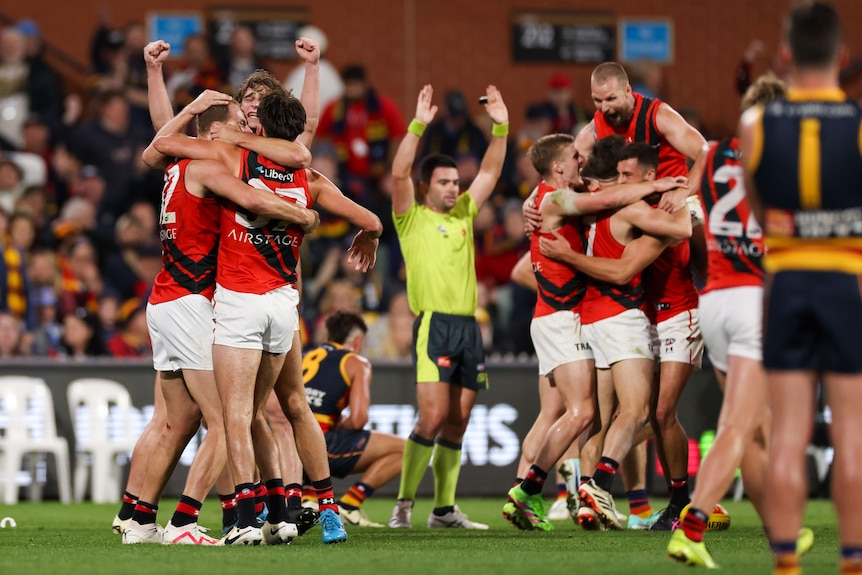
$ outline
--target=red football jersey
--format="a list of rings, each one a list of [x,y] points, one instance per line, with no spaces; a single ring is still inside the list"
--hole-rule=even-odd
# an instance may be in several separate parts
[[[580,312],[582,301],[586,293],[586,276],[568,265],[542,255],[539,242],[540,237],[547,237],[553,240],[553,234],[534,232],[531,237],[530,249],[532,266],[538,285],[538,294],[534,317],[545,316],[561,310]],[[583,240],[579,223],[570,218],[557,232],[567,240],[573,250],[583,253]],[[536,204],[540,206],[546,194],[556,189],[543,182],[539,182]]]
[[[657,178],[668,176],[688,176],[687,158],[672,146],[659,131],[655,123],[655,115],[663,101],[656,99],[647,98],[634,91],[635,104],[632,117],[628,125],[620,128],[616,128],[608,124],[600,111],[596,111],[593,119],[597,135],[599,139],[615,134],[624,136],[627,143],[647,143],[653,146],[658,146],[659,152],[659,165],[657,171]]]
[[[641,274],[637,272],[627,285],[617,285],[590,278],[581,313],[582,324],[590,324],[619,314],[629,309],[635,309],[642,308],[644,304],[644,293],[641,281]],[[610,229],[610,219],[614,212],[608,211],[596,215],[590,226],[586,254],[591,256],[618,259],[622,256],[625,246],[617,241],[613,236]]]
[[[159,231],[162,248],[162,269],[157,276],[148,301],[153,304],[171,301],[190,294],[200,294],[212,300],[216,275],[216,259],[219,241],[219,205],[217,199],[208,197],[201,198],[189,193],[185,184],[185,171],[190,161],[186,159],[170,164],[166,171],[160,211]]]
[[[660,323],[682,312],[697,308],[698,304],[698,295],[690,271],[690,245],[688,241],[684,241],[674,247],[669,247],[649,266],[644,270],[643,281],[647,306],[647,314],[652,323]]]
[[[217,276],[219,285],[236,292],[262,294],[297,281],[296,267],[304,234],[300,226],[285,221],[274,220],[251,213],[228,201],[221,201],[221,230],[218,257],[219,262]],[[309,189],[307,174],[304,169],[296,170],[279,165],[251,151],[243,150],[242,179],[255,188],[271,191],[286,201],[294,202],[303,207],[311,208],[313,204]]]
[[[700,198],[703,203],[706,220],[704,228],[707,243],[708,259],[708,280],[700,293],[705,293],[711,290],[744,286],[761,286],[763,281],[762,257],[764,253],[762,229],[755,219],[747,201],[739,155],[738,139],[731,138],[710,146],[700,190]]]

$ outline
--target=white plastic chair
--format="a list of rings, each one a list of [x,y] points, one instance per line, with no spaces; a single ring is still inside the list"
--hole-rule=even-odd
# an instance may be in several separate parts
[[[52,454],[55,460],[59,495],[62,503],[71,502],[69,451],[67,440],[57,434],[53,399],[49,388],[42,379],[23,376],[2,376],[0,380],[0,448],[4,503],[10,505],[17,503],[19,487],[17,479],[27,454]],[[31,483],[36,481],[36,476],[31,476]]]
[[[137,421],[137,414],[133,412],[129,393],[125,386],[113,380],[91,378],[72,380],[67,389],[68,403],[75,433],[76,461],[74,476],[74,497],[77,502],[83,500],[89,480],[91,500],[97,503],[115,502],[120,499],[123,464],[118,461],[118,456],[131,453],[137,440],[133,420]]]

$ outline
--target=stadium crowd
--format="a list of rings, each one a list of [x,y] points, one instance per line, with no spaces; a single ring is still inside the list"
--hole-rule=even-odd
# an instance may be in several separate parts
[[[89,75],[83,92],[66,92],[61,78],[43,58],[43,40],[36,22],[23,20],[0,31],[0,69],[4,79],[0,92],[5,117],[0,132],[0,233],[4,249],[0,296],[0,357],[29,356],[74,357],[109,355],[121,357],[147,356],[150,352],[142,311],[160,262],[157,216],[163,172],[146,167],[140,155],[153,136],[146,99],[146,68],[141,54],[146,41],[144,25],[135,21],[117,30],[101,24],[93,34]],[[351,235],[349,223],[324,212],[315,240],[303,245],[303,342],[323,342],[325,318],[338,308],[362,313],[369,323],[368,357],[396,359],[408,358],[411,317],[404,292],[405,273],[390,211],[392,156],[407,127],[402,113],[386,95],[377,92],[362,65],[348,65],[338,73],[325,58],[321,60],[321,103],[324,109],[313,151],[314,167],[384,221],[378,264],[370,274],[356,274],[342,256]],[[521,355],[534,353],[528,333],[533,294],[508,280],[516,260],[527,251],[520,205],[539,180],[526,154],[536,138],[558,131],[574,134],[590,118],[567,75],[558,72],[547,79],[547,97],[525,109],[520,132],[511,136],[503,171],[491,200],[475,221],[480,320],[485,348],[490,353]],[[191,36],[184,42],[184,56],[166,64],[167,90],[177,111],[207,88],[232,94],[249,73],[262,65],[254,55],[255,40],[248,27],[235,28],[225,58],[215,58],[205,37]],[[457,159],[462,189],[468,188],[489,142],[491,125],[487,118],[472,118],[465,95],[454,86],[445,93],[440,114],[430,127],[419,154],[446,153]],[[367,121],[377,127],[373,141],[367,140],[365,128],[351,121],[371,109]],[[294,72],[284,83],[298,94],[302,84]],[[325,53],[325,35],[314,27],[310,33],[321,39]]]
[[[115,527],[127,543],[202,543],[195,517],[221,469],[234,476],[221,502],[236,507],[236,524],[225,519],[223,544],[289,543],[299,533],[299,464],[317,499],[325,544],[348,540],[342,523],[376,527],[361,511],[362,501],[401,470],[399,494],[388,527],[410,529],[416,490],[431,462],[436,501],[427,526],[487,530],[488,525],[472,521],[454,504],[464,435],[478,391],[488,388],[485,353],[537,353],[541,412],[524,444],[517,477],[501,510],[519,530],[554,530],[540,493],[551,470],[559,469],[564,512],[587,530],[624,529],[610,489],[619,471],[630,503],[627,528],[673,531],[666,553],[686,565],[717,567],[704,543],[740,459],[747,488],[769,534],[777,574],[800,574],[799,557],[813,545],[813,533],[801,526],[801,482],[792,463],[804,452],[807,437],[792,430],[795,414],[809,415],[817,381],[854,406],[860,368],[852,350],[821,347],[861,328],[838,321],[832,305],[802,301],[798,294],[829,284],[858,320],[858,248],[841,222],[858,213],[858,202],[829,193],[844,188],[839,166],[858,176],[859,111],[838,88],[838,65],[843,58],[840,19],[828,3],[795,6],[788,17],[787,86],[773,75],[747,85],[739,136],[708,145],[692,114],[680,114],[612,61],[597,65],[590,78],[594,115],[577,106],[569,77],[552,75],[547,100],[528,107],[520,134],[509,135],[509,111],[493,84],[480,100],[488,117],[471,119],[464,94],[450,89],[438,110],[430,84],[421,89],[410,125],[390,99],[376,90],[360,64],[324,74],[325,37],[312,28],[300,32],[296,51],[326,84],[325,100],[299,86],[302,103],[260,73],[250,29],[235,28],[224,60],[211,58],[203,38],[187,38],[185,68],[160,76],[168,45],[146,42],[142,24],[95,31],[90,91],[64,97],[58,78],[40,58],[39,29],[29,20],[0,31],[0,76],[9,118],[1,130],[5,152],[0,163],[0,229],[4,244],[0,354],[139,357],[152,352],[167,411],[150,423],[157,438],[140,440],[132,466],[148,457],[143,483],[133,471]],[[689,494],[687,438],[676,417],[677,401],[693,370],[700,368],[705,343],[726,395],[718,435],[707,459],[708,478]],[[419,418],[405,442],[364,430],[371,362],[368,358],[414,357]],[[208,423],[224,417],[224,444],[211,447],[223,464],[209,467],[200,485],[189,484],[166,530],[155,524],[160,490],[186,438],[174,431],[180,421],[196,432],[211,383],[226,409],[209,406]],[[644,486],[644,440],[654,435],[671,499],[664,511],[652,511]],[[201,320],[204,341],[215,301],[212,361],[197,360],[173,315],[178,311]],[[858,532],[847,516],[859,503],[846,497],[841,508],[842,573],[862,572]],[[336,502],[331,481],[341,457],[354,458],[343,472],[365,474]],[[846,451],[856,430],[847,409],[838,408],[837,449]],[[298,306],[297,265],[302,264],[303,324],[281,311]],[[220,225],[179,221],[180,209],[220,218]],[[260,532],[255,490],[266,493],[269,516]],[[859,476],[841,461],[839,480],[853,493]],[[790,335],[760,321],[763,314],[799,327]],[[227,166],[238,166],[246,185],[231,193]],[[783,181],[784,162],[798,162],[799,181]],[[821,182],[820,145],[839,155],[826,157],[828,185]],[[178,137],[191,116],[197,116],[197,139]],[[296,330],[317,347],[301,359]],[[782,393],[787,385],[810,386],[808,398]],[[365,455],[386,444],[374,473]],[[787,149],[787,130],[800,130],[799,149]],[[769,438],[770,400],[776,428],[788,431]],[[211,264],[200,279],[188,262]],[[168,166],[158,217],[162,175],[156,165]],[[283,203],[253,184],[295,200]],[[164,91],[171,114],[156,108]],[[182,307],[200,299],[201,314]],[[200,406],[195,420],[178,412]]]

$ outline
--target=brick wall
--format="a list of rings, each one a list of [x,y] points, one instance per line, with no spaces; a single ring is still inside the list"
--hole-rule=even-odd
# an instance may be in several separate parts
[[[534,10],[572,11],[575,4],[582,10],[611,10],[619,18],[670,18],[675,26],[675,63],[665,69],[668,101],[675,107],[696,107],[715,136],[724,134],[735,126],[738,103],[733,74],[737,62],[750,39],[759,38],[766,44],[768,54],[763,56],[754,72],[762,72],[778,44],[781,17],[790,2],[783,0],[616,0],[612,3],[600,0],[449,0],[294,0],[288,5],[307,8],[313,23],[326,30],[331,42],[328,57],[338,66],[351,62],[363,62],[377,88],[393,97],[407,116],[411,116],[419,86],[431,82],[441,95],[449,87],[460,87],[469,97],[475,112],[479,108],[472,96],[480,94],[487,83],[495,82],[507,99],[515,126],[528,103],[543,96],[549,74],[559,71],[570,74],[575,83],[578,101],[588,106],[590,65],[561,65],[512,63],[509,25],[514,12],[528,8]],[[46,37],[82,61],[87,62],[89,37],[98,20],[100,0],[71,0],[59,11],[54,0],[33,0],[5,5],[0,11],[11,18],[32,17],[40,24]],[[862,23],[862,3],[858,0],[833,0],[843,15],[850,55],[862,58],[862,37],[852,32]],[[144,17],[149,10],[165,8],[142,0],[128,0],[111,5],[110,23],[116,25]],[[202,10],[211,4],[203,0],[187,0],[172,9]],[[254,0],[254,6],[284,6],[284,0]],[[271,68],[284,78],[291,64],[274,62]],[[853,96],[862,96],[862,82],[858,81],[847,87]]]

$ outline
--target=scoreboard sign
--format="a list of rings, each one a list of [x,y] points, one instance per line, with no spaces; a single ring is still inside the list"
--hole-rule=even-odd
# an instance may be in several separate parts
[[[615,60],[617,22],[614,14],[606,12],[546,12],[525,11],[515,13],[512,18],[511,29],[513,60],[517,62],[539,62],[598,63]]]

